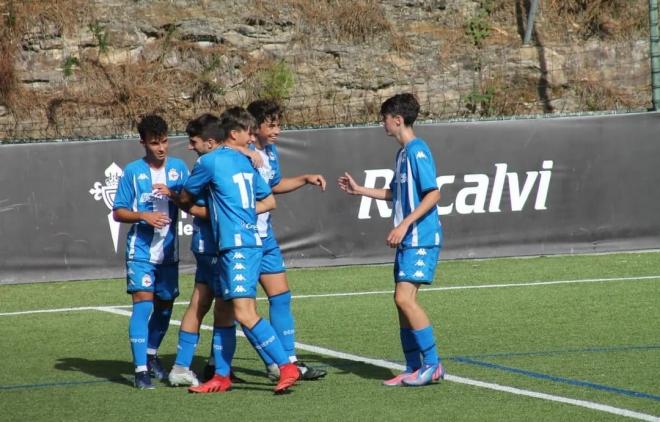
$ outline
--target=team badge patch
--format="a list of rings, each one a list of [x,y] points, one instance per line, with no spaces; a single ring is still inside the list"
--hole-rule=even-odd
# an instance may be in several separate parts
[[[153,283],[151,276],[149,274],[145,274],[142,279],[142,286],[145,287],[150,287]]]
[[[174,169],[170,169],[170,170],[168,173],[168,180],[173,181],[177,181],[179,178],[179,173]]]

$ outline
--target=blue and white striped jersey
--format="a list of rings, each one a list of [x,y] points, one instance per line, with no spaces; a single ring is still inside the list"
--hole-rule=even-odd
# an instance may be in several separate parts
[[[262,243],[257,231],[256,222],[257,218],[255,205],[257,200],[261,200],[271,194],[270,188],[252,166],[248,158],[242,154],[228,147],[223,146],[200,157],[197,161],[187,182],[184,187],[193,196],[198,197],[208,185],[209,191],[209,208],[214,238],[220,251],[240,247],[261,247]]]
[[[264,165],[260,168],[257,169],[259,173],[264,180],[271,188],[277,185],[281,180],[281,174],[279,160],[279,154],[275,145],[273,144],[267,144],[262,150],[258,149],[251,145],[251,149],[258,151],[264,161]],[[257,225],[259,234],[262,238],[272,234],[271,217],[270,211],[258,215]]]
[[[218,250],[217,245],[213,237],[213,230],[210,220],[197,217],[193,217],[193,232],[191,242],[191,251],[198,254],[209,255],[216,255]],[[208,189],[206,189],[200,197],[196,200],[195,204],[204,207],[208,207]]]
[[[425,193],[434,189],[438,189],[436,178],[436,167],[431,153],[426,143],[421,138],[415,138],[398,151],[396,158],[394,176],[390,184],[390,188],[392,193],[394,221],[395,227],[419,205]],[[440,246],[442,242],[442,230],[437,207],[433,207],[410,227],[403,240],[400,247],[404,248],[411,247],[425,247]]]
[[[172,191],[180,192],[189,175],[189,171],[184,161],[174,157],[168,157],[162,169],[152,169],[143,158],[127,164],[120,180],[114,200],[113,210],[122,208],[137,212],[159,211],[168,215],[171,220],[170,224],[161,229],[157,229],[144,222],[134,223],[127,234],[126,256],[127,260],[150,262],[156,264],[178,262],[178,242],[176,231],[178,208],[166,197],[153,193],[153,183],[161,183],[167,185]]]

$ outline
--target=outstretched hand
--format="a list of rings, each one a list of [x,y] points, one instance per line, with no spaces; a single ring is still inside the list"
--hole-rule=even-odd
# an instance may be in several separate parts
[[[322,175],[318,174],[313,174],[309,175],[306,175],[305,180],[306,184],[312,184],[320,187],[322,191],[325,191],[326,185],[326,181]]]
[[[343,191],[349,194],[355,195],[358,194],[358,190],[359,186],[352,177],[349,173],[345,172],[344,175],[338,178],[338,187]]]

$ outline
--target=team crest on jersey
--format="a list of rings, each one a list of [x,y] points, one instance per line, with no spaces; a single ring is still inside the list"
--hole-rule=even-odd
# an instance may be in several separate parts
[[[110,212],[107,217],[115,252],[117,252],[118,238],[120,226],[121,223],[114,221],[112,214],[112,210],[119,181],[123,174],[122,170],[116,163],[112,162],[113,163],[104,170],[105,178],[105,184],[99,182],[95,182],[89,192],[96,201],[102,200]]]
[[[145,274],[142,279],[142,286],[145,287],[150,287],[153,283],[151,276],[149,274]]]
[[[168,180],[173,181],[177,181],[179,178],[179,173],[174,169],[170,169],[170,170],[168,173]]]
[[[407,181],[407,175],[406,173],[402,173],[400,176],[400,183],[405,184]]]
[[[418,151],[416,154],[416,158],[419,159],[427,159],[427,158],[426,154],[422,151]]]
[[[416,255],[424,256],[427,255],[426,249],[421,248],[417,250]]]
[[[421,278],[424,277],[424,273],[421,271],[419,270],[417,271],[412,275],[417,278]]]

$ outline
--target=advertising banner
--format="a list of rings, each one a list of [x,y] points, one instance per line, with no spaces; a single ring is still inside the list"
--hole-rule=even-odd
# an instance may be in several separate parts
[[[438,211],[444,230],[443,259],[599,252],[657,248],[660,244],[660,200],[656,190],[660,183],[660,143],[657,137],[658,113],[588,117],[426,124],[415,125],[416,134],[427,141],[435,160],[441,196]],[[0,233],[0,283],[123,277],[125,240],[128,225],[114,222],[110,211],[123,166],[145,154],[137,139],[0,146]],[[394,159],[399,146],[394,138],[387,137],[380,126],[366,127],[284,131],[278,142],[283,177],[309,173],[322,173],[329,183],[325,193],[315,186],[306,186],[294,192],[277,196],[277,208],[273,213],[274,227],[289,267],[392,262],[393,252],[384,243],[392,224],[390,203],[346,194],[338,189],[336,179],[348,171],[358,183],[377,188],[386,187],[393,176]],[[189,250],[193,218],[181,212],[177,227],[180,240],[181,271],[192,271],[195,262]],[[170,154],[184,159],[192,167],[196,158],[183,137],[170,137]]]

